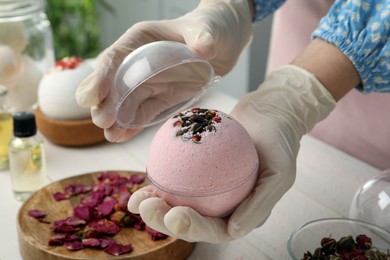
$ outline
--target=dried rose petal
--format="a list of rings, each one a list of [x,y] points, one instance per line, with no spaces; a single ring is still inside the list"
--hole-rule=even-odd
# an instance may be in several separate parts
[[[116,256],[131,252],[133,249],[132,245],[130,244],[124,245],[116,243],[115,244],[111,244],[103,250],[107,253]]]
[[[85,205],[77,205],[73,210],[73,212],[74,216],[86,221],[88,221],[92,219],[93,213],[93,208],[90,207]]]
[[[114,193],[116,192],[114,192],[114,188],[110,183],[106,183],[108,184],[100,185],[100,184],[94,187],[93,190],[94,191],[100,191],[104,193],[106,195],[104,196],[109,196]]]
[[[95,238],[86,238],[88,239],[83,239],[82,242],[84,246],[89,247],[100,247],[101,241],[100,243],[99,239]]]
[[[43,211],[37,210],[29,210],[28,213],[28,215],[34,218],[38,219],[43,218],[47,216],[47,213]]]
[[[355,259],[355,257],[362,255],[363,251],[362,253],[362,250],[359,249],[355,249],[350,252],[352,257]]]
[[[103,234],[109,235],[113,235],[117,234],[120,230],[120,227],[113,222],[109,220],[105,219],[102,219],[98,221],[93,221],[89,223],[87,227],[97,231]]]
[[[113,244],[116,244],[115,240],[103,238],[99,238],[98,240],[100,241],[100,248],[104,249],[105,248]]]
[[[67,217],[69,218],[64,219],[65,223],[71,226],[78,226],[86,224],[86,221],[77,217],[73,216],[71,217]]]
[[[80,250],[84,248],[83,243],[80,241],[73,241],[71,242],[65,242],[64,244],[65,248],[67,248],[69,250],[73,251]]]
[[[140,230],[145,230],[145,223],[143,222],[137,222],[139,223],[135,223],[133,226],[135,229]]]
[[[88,227],[87,225],[83,231],[83,237],[86,238],[98,238],[101,234],[101,232],[92,227]]]
[[[99,177],[98,176],[98,180],[101,182],[104,182],[106,180],[113,182],[114,182],[121,178],[121,177],[118,173],[112,172],[105,172],[101,173]]]
[[[64,193],[60,192],[57,192],[53,194],[54,199],[57,201],[59,201],[69,199],[70,196]]]
[[[80,241],[80,236],[79,236],[75,234],[68,234],[65,239],[66,242],[70,242],[78,240],[76,241]]]
[[[127,204],[129,199],[131,195],[129,191],[128,193],[127,189],[126,191],[120,192],[116,198],[118,202],[118,203],[121,207],[122,212],[123,211],[127,211]]]
[[[92,189],[92,187],[91,186],[87,186],[82,184],[71,184],[64,188],[64,193],[70,196],[75,196],[81,194],[90,192]]]
[[[42,223],[48,224],[52,223],[51,222],[44,219],[46,217],[47,213],[43,211],[37,210],[29,210],[28,213],[28,215],[34,218],[38,221]]]
[[[52,226],[51,228],[54,232],[65,233],[70,233],[75,231],[78,230],[78,229],[72,226],[68,225],[64,222],[63,223],[56,225]]]
[[[168,237],[167,235],[153,229],[146,225],[145,226],[145,230],[151,237],[153,241],[165,239]]]
[[[72,216],[62,220],[55,221],[53,226],[51,228],[53,231],[63,233],[69,233],[78,230],[78,227],[86,224],[86,221],[81,219],[77,217]]]
[[[356,238],[356,242],[361,249],[370,249],[372,246],[372,242],[371,238],[367,237],[369,236],[363,235],[358,235]]]
[[[55,235],[51,237],[48,243],[48,244],[53,246],[56,245],[62,245],[65,241],[66,238],[68,234],[66,233],[55,233]]]
[[[81,204],[91,207],[94,207],[101,203],[105,196],[105,195],[104,191],[95,191],[91,193],[80,199]]]
[[[117,203],[117,200],[111,197],[106,197],[102,203],[96,206],[96,210],[104,217],[109,215],[114,209],[114,207]]]
[[[138,230],[145,230],[145,226],[146,226],[144,222],[140,216],[135,214],[131,215],[134,217],[135,221],[133,227]]]
[[[146,177],[144,174],[133,174],[132,176],[131,174],[130,181],[129,179],[130,183],[135,184],[140,184],[144,182]]]
[[[129,212],[127,208],[127,203],[131,195],[145,179],[145,175],[141,174],[134,174],[128,178],[114,172],[104,172],[98,176],[98,181],[90,186],[85,186],[81,184],[71,184],[64,188],[64,192],[59,192],[52,194],[57,201],[81,194],[87,194],[80,198],[80,203],[73,208],[73,215],[64,219],[55,221],[51,229],[54,233],[53,237],[49,240],[49,245],[62,245],[71,250],[79,250],[85,247],[104,249],[108,254],[115,255],[119,255],[130,252],[133,250],[131,243],[127,245],[119,244],[114,240],[103,236],[113,236],[119,232],[122,227],[133,227],[139,230],[145,230],[145,224],[139,215],[135,215]],[[148,227],[148,232],[153,240],[163,239],[167,236]]]

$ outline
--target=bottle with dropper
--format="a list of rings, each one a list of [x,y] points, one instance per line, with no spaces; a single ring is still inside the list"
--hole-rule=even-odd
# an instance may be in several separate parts
[[[13,120],[14,136],[11,140],[9,146],[9,157],[12,186],[15,198],[20,201],[26,200],[31,194],[49,183],[46,172],[45,156],[44,151],[43,141],[37,133],[35,118],[33,113],[21,112],[13,115]]]

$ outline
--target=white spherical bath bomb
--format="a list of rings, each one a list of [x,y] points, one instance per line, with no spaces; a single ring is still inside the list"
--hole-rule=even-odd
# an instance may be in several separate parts
[[[76,100],[75,94],[78,86],[93,70],[93,67],[88,63],[77,57],[73,57],[69,58],[66,58],[56,63],[55,67],[44,75],[40,83],[38,91],[38,102],[40,109],[47,117],[59,120],[80,120],[90,118],[90,109],[79,106]]]
[[[170,206],[189,206],[204,216],[223,217],[228,215],[251,193],[258,176],[259,159],[253,142],[245,129],[239,122],[223,112],[208,109],[192,108],[169,119],[157,132],[152,142],[147,164],[147,173],[151,184],[155,189],[157,196],[163,198]]]

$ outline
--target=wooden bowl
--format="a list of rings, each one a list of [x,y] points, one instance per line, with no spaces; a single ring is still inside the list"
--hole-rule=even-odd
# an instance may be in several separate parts
[[[120,232],[113,237],[117,242],[124,244],[132,243],[133,247],[133,251],[129,253],[117,256],[110,255],[101,250],[87,248],[77,251],[70,251],[62,246],[49,246],[48,242],[52,234],[50,227],[55,220],[63,219],[73,214],[73,207],[79,204],[79,196],[67,200],[55,201],[52,194],[56,192],[61,192],[70,184],[78,184],[91,185],[97,182],[97,179],[101,172],[95,172],[76,176],[65,179],[52,183],[36,192],[23,204],[18,213],[17,220],[17,226],[20,252],[23,259],[34,260],[50,259],[51,260],[79,260],[114,259],[121,260],[142,259],[177,260],[186,259],[191,253],[196,244],[169,237],[163,240],[153,241],[147,232],[138,230],[134,228],[122,228]],[[50,224],[41,223],[28,215],[28,211],[32,209],[41,210],[49,214],[44,218],[52,223]],[[140,174],[140,172],[116,171],[115,172],[127,177],[133,174]],[[140,187],[147,185],[146,180]]]
[[[44,115],[38,107],[35,111],[35,115],[36,119],[37,127],[40,133],[50,141],[56,144],[64,146],[76,147],[93,145],[104,142],[106,140],[104,136],[104,130],[100,128],[93,124],[92,119],[74,120],[75,121],[67,120],[58,120],[50,118]]]

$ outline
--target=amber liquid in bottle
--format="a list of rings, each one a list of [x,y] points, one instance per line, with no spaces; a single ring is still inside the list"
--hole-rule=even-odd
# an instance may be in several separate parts
[[[10,140],[12,136],[12,115],[9,113],[0,111],[0,170],[7,169],[8,167],[8,145]]]
[[[3,170],[8,169],[9,165],[8,152],[8,145],[13,135],[13,121],[11,113],[7,110],[6,101],[6,96],[8,92],[8,89],[2,86],[0,86],[0,171]]]

